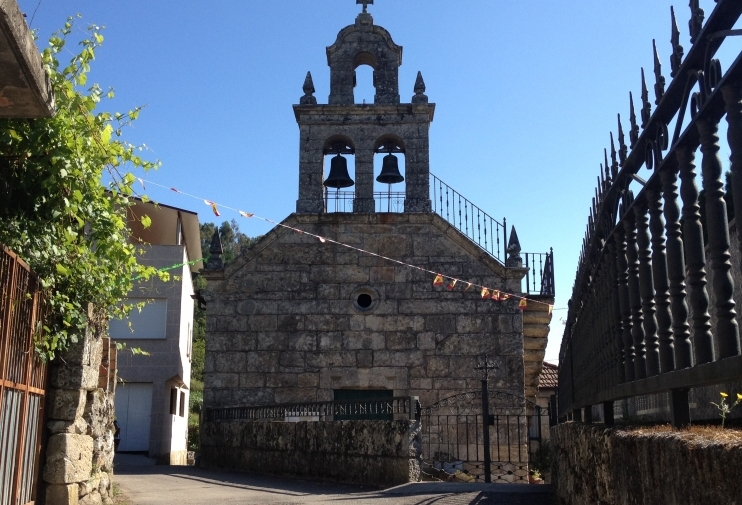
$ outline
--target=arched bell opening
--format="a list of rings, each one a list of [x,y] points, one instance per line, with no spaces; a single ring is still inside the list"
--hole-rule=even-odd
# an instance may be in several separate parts
[[[376,77],[375,73],[378,66],[375,56],[368,52],[360,52],[354,59],[353,65],[354,67],[353,81],[354,91],[354,104],[371,104],[375,103],[376,89]]]
[[[324,156],[323,165],[323,179],[325,207],[325,212],[352,212],[355,193],[353,189],[355,182],[355,148],[351,139],[343,136],[336,136],[326,140],[323,152]]]
[[[389,135],[381,138],[376,142],[374,160],[374,172],[375,176],[374,189],[374,197],[376,201],[376,212],[404,212],[404,205],[406,188],[405,183],[405,150],[404,143],[398,137]]]

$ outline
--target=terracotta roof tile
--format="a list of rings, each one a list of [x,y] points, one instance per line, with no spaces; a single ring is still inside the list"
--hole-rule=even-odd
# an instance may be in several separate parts
[[[539,377],[539,389],[546,389],[550,388],[555,389],[558,387],[558,366],[547,362],[543,362],[542,371]]]

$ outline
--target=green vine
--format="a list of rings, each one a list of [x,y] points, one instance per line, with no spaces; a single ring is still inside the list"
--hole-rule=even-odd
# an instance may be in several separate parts
[[[148,170],[158,166],[159,162],[145,161],[138,153],[143,149],[122,140],[123,129],[138,117],[141,107],[124,114],[97,111],[101,101],[113,98],[113,89],[104,92],[96,83],[85,90],[90,65],[103,41],[100,26],[90,26],[80,45],[80,52],[64,67],[58,59],[66,49],[75,21],[70,17],[62,29],[51,37],[49,45],[42,53],[42,59],[55,94],[55,115],[46,119],[0,119],[0,241],[20,255],[37,274],[47,295],[51,316],[44,326],[43,336],[37,340],[37,350],[44,359],[51,359],[83,335],[88,324],[88,303],[100,316],[119,317],[131,309],[122,303],[132,287],[132,279],[146,279],[155,275],[167,280],[167,274],[137,263],[137,246],[130,243],[127,225],[127,208],[134,193],[132,184],[136,179],[131,170]],[[146,227],[150,221],[148,216],[137,216]]]

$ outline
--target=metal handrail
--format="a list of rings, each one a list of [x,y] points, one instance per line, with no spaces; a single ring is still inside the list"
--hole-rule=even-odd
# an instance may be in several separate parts
[[[433,204],[433,211],[443,218],[489,254],[502,263],[505,263],[505,251],[507,244],[507,225],[505,217],[500,223],[436,176],[431,173],[431,197]]]

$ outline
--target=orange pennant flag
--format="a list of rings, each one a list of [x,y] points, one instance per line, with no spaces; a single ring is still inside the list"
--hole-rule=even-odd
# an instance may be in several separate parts
[[[242,211],[238,211],[241,216],[247,218],[251,218],[255,215],[254,214],[250,213],[247,213]]]
[[[519,302],[518,307],[520,310],[524,310],[527,306],[527,302],[526,299],[521,299]]]
[[[467,286],[464,290],[464,292],[468,291],[472,286],[472,283],[467,282]]]
[[[448,290],[451,291],[454,289],[457,282],[457,281],[455,278],[447,287]]]
[[[486,299],[490,298],[490,293],[488,289],[486,288],[482,288],[481,295],[482,299]]]
[[[501,293],[500,297],[500,301],[504,301],[509,299],[510,298],[510,294],[505,293]]]
[[[434,287],[435,286],[439,286],[443,284],[443,278],[441,274],[437,274],[433,282]]]
[[[553,306],[554,305],[548,305],[548,314],[550,315],[552,314]]]

